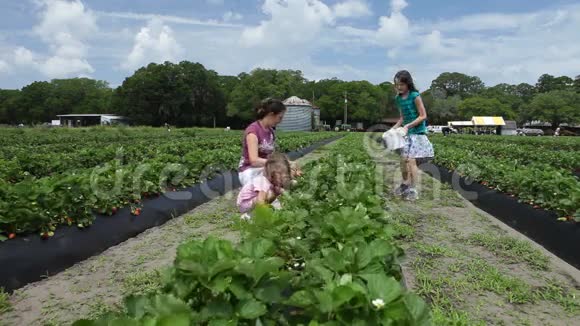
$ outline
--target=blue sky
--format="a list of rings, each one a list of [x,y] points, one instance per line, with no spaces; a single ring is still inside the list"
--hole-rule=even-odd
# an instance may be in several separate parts
[[[479,76],[486,84],[535,82],[542,73],[573,76],[580,74],[580,2],[569,0],[540,1],[536,0],[484,1],[442,0],[151,0],[0,0],[0,88],[20,88],[34,81],[83,76],[105,80],[115,87],[138,68],[151,62],[188,60],[201,63],[221,74],[235,75],[258,67],[302,70],[308,79],[317,79],[337,77],[346,80],[367,80],[376,83],[391,79],[398,69],[410,70],[421,89],[426,89],[437,75],[446,71],[456,71]]]

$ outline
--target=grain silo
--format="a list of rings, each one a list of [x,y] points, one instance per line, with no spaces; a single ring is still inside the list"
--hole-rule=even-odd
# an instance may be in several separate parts
[[[310,131],[312,127],[312,118],[313,112],[312,105],[309,101],[293,96],[284,101],[287,110],[283,119],[276,129],[283,131]]]

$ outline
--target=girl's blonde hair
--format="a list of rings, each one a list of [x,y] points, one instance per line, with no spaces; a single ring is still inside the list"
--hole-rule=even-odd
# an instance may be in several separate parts
[[[275,186],[285,187],[291,180],[291,167],[290,162],[286,156],[286,155],[279,153],[272,153],[268,159],[265,165],[264,174],[267,179],[271,181],[275,179],[277,173],[281,178],[281,184]]]

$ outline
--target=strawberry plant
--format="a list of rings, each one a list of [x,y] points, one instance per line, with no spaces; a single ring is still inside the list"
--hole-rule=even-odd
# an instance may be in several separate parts
[[[240,156],[241,132],[230,132],[225,134],[221,131],[180,129],[170,135],[153,128],[132,128],[128,131],[121,132],[115,129],[88,128],[84,129],[48,130],[0,131],[12,141],[0,140],[0,195],[0,226],[2,238],[7,238],[10,233],[48,232],[51,225],[80,225],[84,228],[92,224],[93,212],[112,216],[119,208],[128,206],[143,196],[154,196],[166,191],[174,191],[200,182],[200,176],[209,178],[220,171],[236,169]],[[279,139],[284,141],[284,150],[292,150],[335,135],[331,133],[281,133]]]
[[[265,206],[256,207],[251,220],[242,226],[242,241],[236,246],[226,240],[220,240],[210,237],[202,241],[196,240],[182,244],[178,249],[173,266],[164,274],[164,286],[161,293],[127,298],[125,313],[110,314],[96,321],[84,320],[78,321],[73,325],[92,325],[115,324],[140,325],[160,324],[172,316],[176,319],[171,322],[189,325],[429,325],[430,315],[426,303],[401,285],[399,259],[402,254],[394,239],[397,234],[390,225],[382,207],[384,203],[374,187],[374,165],[363,150],[352,150],[355,141],[361,140],[352,134],[328,158],[306,166],[302,183],[282,196],[283,209],[275,211]],[[316,180],[314,189],[308,189],[303,180]],[[345,155],[346,147],[351,153]]]

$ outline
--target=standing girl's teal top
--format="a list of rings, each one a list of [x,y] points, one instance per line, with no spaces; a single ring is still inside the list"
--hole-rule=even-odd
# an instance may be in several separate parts
[[[401,114],[403,117],[403,125],[409,124],[416,119],[419,115],[419,113],[415,103],[415,99],[420,96],[419,92],[415,91],[411,91],[408,95],[406,99],[404,99],[398,94],[395,99],[396,104],[399,109]],[[426,134],[427,130],[425,120],[416,126],[408,130],[408,134]]]

